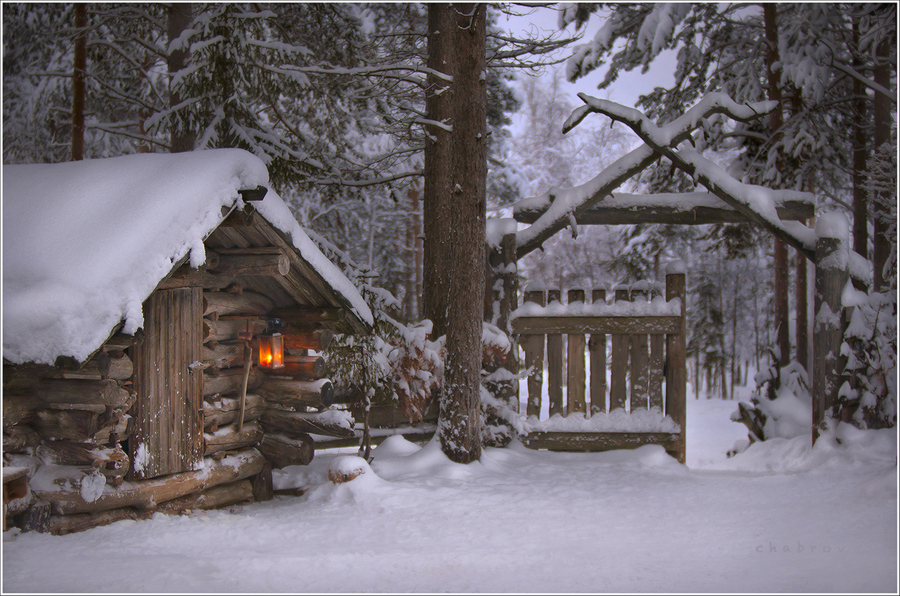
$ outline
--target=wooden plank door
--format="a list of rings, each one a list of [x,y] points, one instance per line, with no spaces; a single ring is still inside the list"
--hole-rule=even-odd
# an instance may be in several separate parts
[[[202,288],[180,288],[155,292],[144,304],[144,341],[136,348],[135,361],[136,365],[135,384],[137,399],[134,409],[135,425],[129,443],[129,449],[132,460],[131,478],[144,479],[197,469],[202,459],[202,370],[191,368],[191,364],[201,359],[202,325]]]

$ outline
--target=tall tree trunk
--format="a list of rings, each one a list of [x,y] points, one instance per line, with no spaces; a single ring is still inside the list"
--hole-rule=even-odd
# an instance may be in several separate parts
[[[789,301],[787,245],[775,237],[774,242],[774,322],[777,334],[776,343],[779,353],[779,364],[784,367],[790,360],[790,341],[788,307]],[[767,60],[768,74],[768,99],[782,103],[782,95],[779,83],[779,76],[776,66],[779,61],[778,49],[777,4],[764,4],[765,33],[768,44]],[[772,143],[777,143],[780,139],[783,122],[783,107],[780,105],[769,114],[769,121]],[[780,171],[783,166],[782,160],[778,159],[777,166]]]
[[[797,361],[809,372],[809,350],[808,315],[809,309],[807,291],[808,293],[808,265],[806,257],[798,251],[796,255],[796,278],[795,282],[796,306],[796,327]]]
[[[486,81],[485,76],[486,4],[453,4],[451,17],[454,28],[453,114],[453,131],[451,135],[451,189],[452,205],[449,229],[445,231],[449,237],[449,299],[447,325],[445,373],[441,404],[440,435],[442,450],[453,462],[466,463],[480,459],[482,442],[482,421],[480,400],[482,357],[481,339],[484,278],[486,190]]]
[[[735,279],[733,296],[732,321],[731,356],[730,372],[731,374],[731,385],[729,399],[734,399],[736,373],[739,377],[740,365],[737,359],[737,352],[736,348],[737,344],[738,316],[738,309],[739,283],[737,279]]]
[[[442,125],[426,125],[424,168],[423,216],[424,238],[423,287],[424,316],[433,322],[433,338],[446,334],[449,282],[447,271],[450,264],[447,235],[449,228],[450,206],[450,132],[442,126],[450,124],[453,91],[448,82],[436,76],[429,75],[426,93],[426,119]],[[433,3],[428,5],[428,38],[427,67],[433,71],[451,75],[454,61],[452,11],[450,4]]]
[[[853,109],[854,123],[853,168],[852,180],[853,188],[853,249],[860,255],[868,259],[868,199],[866,185],[867,153],[866,91],[862,81],[854,80],[853,85]],[[859,40],[859,26],[858,17],[853,21],[852,40],[854,54],[858,54]],[[854,68],[858,73],[863,70],[862,60],[856,55],[854,61]]]
[[[167,32],[170,48],[167,64],[170,81],[170,93],[169,106],[173,111],[180,104],[183,99],[175,86],[171,84],[172,77],[187,66],[190,57],[189,50],[181,47],[182,43],[176,48],[171,47],[172,42],[180,38],[183,32],[189,28],[192,22],[193,5],[189,3],[173,3],[168,6],[167,21]],[[170,114],[170,149],[171,153],[190,151],[194,150],[195,133],[188,128],[176,114]]]
[[[86,4],[78,2],[75,6],[75,28],[77,32],[74,45],[72,95],[72,161],[84,160],[84,153],[85,120],[84,116],[86,91],[85,86],[86,54],[87,19]]]
[[[420,191],[416,185],[411,185],[407,192],[409,203],[410,214],[407,226],[406,249],[409,255],[410,270],[405,284],[406,290],[404,309],[406,318],[411,321],[418,319],[420,311],[419,306],[419,299],[421,268],[420,246],[421,228],[421,218],[419,214],[419,197]]]
[[[874,276],[874,289],[880,293],[888,290],[884,270],[894,243],[888,236],[890,214],[887,207],[896,201],[896,188],[889,190],[879,183],[878,200],[873,201],[873,217],[874,223],[873,246]],[[874,136],[873,140],[875,151],[884,159],[889,159],[892,124],[890,102],[882,93],[875,93],[873,113],[874,121]],[[890,89],[890,50],[895,40],[887,39],[878,45],[876,52],[876,62],[874,70],[874,81],[886,89]]]

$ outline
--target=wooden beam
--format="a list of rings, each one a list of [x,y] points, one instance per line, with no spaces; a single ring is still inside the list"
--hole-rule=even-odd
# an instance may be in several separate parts
[[[182,265],[167,278],[161,281],[157,286],[156,290],[167,289],[173,289],[189,287],[199,287],[211,290],[222,290],[239,282],[236,277],[229,275],[214,275],[208,272],[205,268],[199,269],[194,269],[186,265]]]
[[[711,193],[692,193],[649,195],[642,196],[616,193],[587,210],[576,214],[576,223],[580,225],[609,225],[664,224],[695,225],[722,223],[746,223],[751,221],[746,216]],[[782,221],[804,221],[814,216],[815,204],[803,200],[788,199],[776,204],[776,212]],[[533,224],[547,209],[515,211],[514,216],[517,222]]]
[[[258,249],[236,249],[229,251],[218,251],[218,261],[214,267],[208,267],[209,271],[219,275],[242,276],[286,276],[290,269],[290,262],[286,254],[279,249],[274,249],[264,246],[262,251]]]
[[[535,334],[621,334],[625,335],[634,334],[662,334],[677,333],[680,328],[680,317],[674,316],[579,316],[575,317],[559,316],[521,316],[513,319],[512,324],[513,333],[518,335]]]
[[[758,212],[745,202],[732,193],[731,184],[745,186],[727,174],[717,179],[708,175],[707,169],[720,170],[717,165],[691,150],[677,151],[675,143],[671,142],[667,145],[662,145],[656,142],[653,132],[659,129],[641,113],[618,105],[608,101],[589,98],[583,94],[578,94],[588,105],[589,110],[605,115],[614,121],[620,122],[631,128],[646,146],[659,156],[664,156],[676,167],[683,171],[705,187],[713,194],[740,212],[750,221],[763,227],[777,238],[794,248],[810,260],[815,261],[815,246],[808,245],[803,238],[787,228],[779,218],[761,210]],[[726,182],[725,186],[721,185],[722,180]]]
[[[326,323],[339,322],[344,320],[345,310],[338,308],[298,308],[287,309],[276,309],[271,312],[269,316],[280,318],[289,324],[301,327]]]
[[[644,445],[655,444],[663,446],[667,451],[672,452],[676,451],[679,443],[679,435],[674,433],[586,432],[534,432],[519,437],[523,445],[531,449],[544,449],[556,451],[590,452],[623,449],[633,449]]]

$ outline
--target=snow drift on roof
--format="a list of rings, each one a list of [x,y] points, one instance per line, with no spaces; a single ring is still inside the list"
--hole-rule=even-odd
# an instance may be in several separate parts
[[[14,363],[32,362],[52,364],[58,356],[70,356],[82,361],[99,347],[118,323],[124,321],[124,332],[133,333],[143,325],[142,303],[179,260],[187,256],[192,267],[206,262],[203,241],[223,220],[222,207],[243,206],[237,190],[268,184],[268,172],[260,159],[241,149],[222,149],[174,154],[144,154],[67,163],[3,166],[3,357]],[[275,226],[291,236],[303,257],[340,293],[346,297],[362,320],[371,322],[371,313],[351,283],[306,237],[282,201],[270,190],[258,211]]]

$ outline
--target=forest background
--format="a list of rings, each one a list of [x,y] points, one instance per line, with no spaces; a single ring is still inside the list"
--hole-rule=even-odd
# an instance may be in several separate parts
[[[312,237],[366,289],[369,301],[394,324],[412,323],[423,318],[422,154],[431,125],[426,110],[427,6],[420,4],[3,4],[3,164],[34,163],[219,147],[243,147],[266,161],[274,185]],[[632,134],[597,117],[564,135],[561,126],[576,106],[568,85],[594,71],[606,72],[596,96],[614,90],[626,73],[646,70],[661,53],[673,63],[674,76],[639,99],[636,106],[657,122],[671,121],[709,91],[724,91],[740,103],[770,98],[771,52],[776,51],[781,121],[738,126],[714,117],[703,125],[702,143],[706,153],[744,182],[814,192],[821,211],[841,211],[853,222],[853,248],[870,263],[871,287],[857,289],[888,297],[853,344],[866,381],[845,395],[848,415],[867,425],[892,424],[896,417],[896,44],[896,6],[887,4],[669,5],[575,5],[558,8],[555,32],[522,30],[513,14],[531,14],[524,6],[491,5],[487,19],[488,151],[487,218],[510,217],[516,200],[583,183],[638,143]],[[661,278],[666,262],[681,258],[688,263],[688,352],[693,386],[727,398],[755,371],[769,370],[770,379],[793,360],[809,370],[811,271],[806,261],[751,224],[696,225],[581,226],[557,235],[519,263],[521,281],[565,288],[620,285]],[[631,182],[625,192],[688,192],[694,181],[662,163]],[[876,322],[885,314],[894,327]],[[789,325],[775,324],[787,312]],[[804,370],[797,383],[808,385]]]

